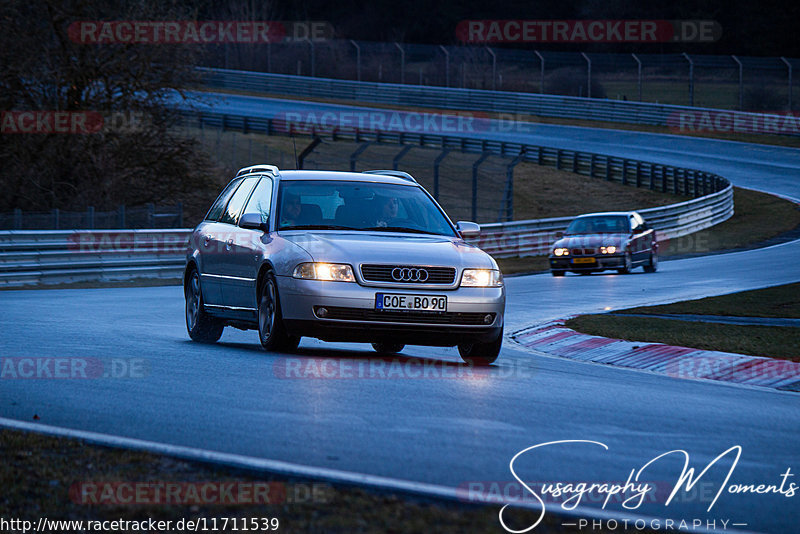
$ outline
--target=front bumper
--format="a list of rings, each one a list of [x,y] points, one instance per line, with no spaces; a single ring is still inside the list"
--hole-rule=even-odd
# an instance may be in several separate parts
[[[550,270],[593,271],[622,268],[625,264],[625,258],[623,254],[616,254],[614,255],[603,255],[568,257],[549,255]],[[575,260],[581,260],[584,259],[593,259],[594,261],[590,263],[575,263]]]
[[[420,286],[397,288],[366,287],[356,283],[303,280],[282,276],[278,280],[283,321],[290,334],[314,337],[327,341],[382,342],[393,342],[411,345],[453,346],[462,343],[494,341],[502,333],[505,302],[504,287],[486,288],[459,288],[452,290],[431,290]],[[414,295],[447,296],[447,312],[375,311],[375,293],[394,293]],[[319,307],[325,307],[329,316],[320,318]],[[486,316],[491,316],[491,322],[485,322]]]

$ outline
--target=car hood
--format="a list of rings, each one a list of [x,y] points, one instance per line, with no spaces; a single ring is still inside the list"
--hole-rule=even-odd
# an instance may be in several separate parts
[[[626,234],[606,234],[584,234],[565,236],[555,242],[552,248],[595,248],[603,246],[612,246],[621,247],[627,243],[629,236]]]
[[[413,265],[448,266],[462,268],[497,268],[496,264],[490,256],[478,248],[457,238],[429,235],[414,235],[384,232],[290,231],[280,233],[283,238],[302,248],[311,255],[314,261],[320,261],[355,265],[366,263]]]

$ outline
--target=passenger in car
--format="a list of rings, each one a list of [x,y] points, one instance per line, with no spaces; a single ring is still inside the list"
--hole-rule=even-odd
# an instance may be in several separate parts
[[[292,226],[298,224],[302,208],[299,196],[287,193],[284,197],[281,213],[280,227]]]

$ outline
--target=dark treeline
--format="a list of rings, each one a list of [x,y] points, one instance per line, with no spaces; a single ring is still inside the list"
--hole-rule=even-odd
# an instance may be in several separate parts
[[[401,41],[409,43],[457,44],[455,29],[460,20],[477,19],[696,19],[716,20],[722,27],[722,38],[715,43],[663,44],[599,44],[591,45],[536,44],[538,49],[616,52],[685,52],[703,54],[732,54],[762,56],[800,56],[800,41],[797,37],[797,26],[800,21],[800,3],[771,0],[754,1],[750,0],[666,0],[644,1],[622,0],[581,0],[572,2],[561,0],[505,0],[501,2],[489,2],[485,0],[449,0],[433,2],[429,0],[409,0],[402,2],[391,0],[276,0],[271,8],[273,17],[284,20],[329,20],[342,38],[381,41]]]

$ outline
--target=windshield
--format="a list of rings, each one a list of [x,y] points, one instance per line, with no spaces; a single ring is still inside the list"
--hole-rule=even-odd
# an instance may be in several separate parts
[[[568,227],[565,234],[569,235],[580,234],[595,234],[612,233],[619,234],[628,233],[630,229],[627,216],[621,215],[603,216],[581,217],[574,220]]]
[[[346,181],[283,181],[280,186],[277,230],[302,229],[316,229],[403,232],[452,236],[456,235],[451,225],[442,212],[421,188],[412,186],[378,183]]]

